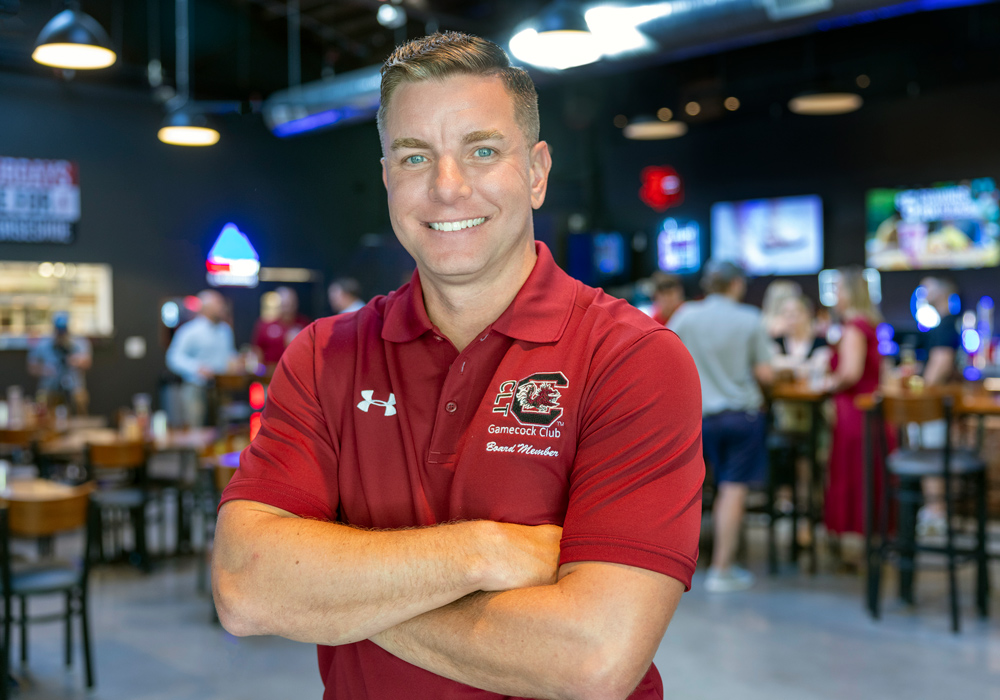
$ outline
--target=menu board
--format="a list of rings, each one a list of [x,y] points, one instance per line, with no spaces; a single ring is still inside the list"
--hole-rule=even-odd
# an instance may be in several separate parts
[[[69,244],[74,240],[80,216],[80,191],[77,165],[71,161],[0,157],[0,242],[45,243]]]

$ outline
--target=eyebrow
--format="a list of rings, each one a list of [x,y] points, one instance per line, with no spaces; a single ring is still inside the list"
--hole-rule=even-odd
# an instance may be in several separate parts
[[[391,150],[395,151],[396,150],[409,148],[416,149],[428,149],[431,147],[427,142],[411,137],[395,139],[392,143]]]
[[[504,136],[500,131],[493,129],[489,130],[481,130],[470,132],[463,137],[463,144],[467,145],[475,142],[495,140],[504,140]]]

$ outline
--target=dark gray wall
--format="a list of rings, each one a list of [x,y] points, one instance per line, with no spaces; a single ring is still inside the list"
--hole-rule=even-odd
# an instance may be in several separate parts
[[[104,414],[129,403],[133,392],[153,391],[164,363],[157,309],[165,297],[193,293],[205,287],[204,259],[222,226],[235,221],[256,246],[263,265],[319,268],[326,278],[347,271],[357,241],[366,233],[386,233],[389,229],[379,171],[379,147],[374,127],[360,126],[286,142],[270,136],[257,116],[231,116],[220,119],[221,142],[210,149],[170,147],[155,138],[163,113],[146,94],[0,74],[0,155],[18,157],[68,159],[79,163],[82,213],[76,241],[70,245],[0,244],[0,260],[14,260],[110,263],[113,269],[115,338],[95,347],[94,366],[89,376],[93,410]],[[237,342],[247,342],[262,289],[226,292],[235,303]],[[34,383],[25,372],[23,351],[0,352],[0,387],[16,382],[33,389]],[[147,338],[148,355],[140,360],[124,359],[123,339],[134,334]],[[303,302],[312,315],[328,314],[324,293]]]

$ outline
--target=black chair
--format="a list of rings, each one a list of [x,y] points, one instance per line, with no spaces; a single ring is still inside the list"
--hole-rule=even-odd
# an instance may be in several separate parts
[[[26,668],[28,659],[28,624],[32,622],[47,622],[62,621],[65,625],[65,664],[71,667],[73,658],[72,627],[73,615],[79,616],[86,688],[95,686],[89,630],[88,585],[93,541],[96,530],[97,512],[90,498],[94,488],[92,482],[66,489],[65,493],[40,499],[9,500],[0,511],[0,584],[3,596],[3,644],[0,698],[6,698],[11,646],[11,626],[17,624],[20,629],[21,666]],[[10,543],[12,538],[46,541],[59,534],[80,531],[84,533],[83,551],[79,561],[60,560],[52,556],[50,548],[39,547],[39,551],[48,554],[33,562],[13,562]],[[62,612],[43,615],[29,616],[28,599],[34,596],[65,595],[65,607]],[[13,612],[13,601],[16,597],[20,601],[17,617]]]
[[[110,561],[120,554],[127,555],[128,560],[143,571],[150,571],[151,565],[147,544],[147,523],[146,508],[156,495],[148,483],[147,470],[148,450],[143,442],[113,442],[115,443],[87,445],[84,454],[84,462],[87,478],[96,481],[97,485],[93,498],[100,511],[100,527],[97,539],[101,561]],[[133,537],[133,549],[127,552],[124,545],[124,530],[130,524]],[[108,556],[109,549],[115,556]]]
[[[987,618],[989,585],[986,545],[986,463],[975,451],[954,447],[952,440],[952,396],[924,392],[875,398],[866,426],[867,519],[866,524],[866,549],[868,557],[868,608],[874,619],[880,618],[880,586],[883,563],[889,555],[895,555],[899,569],[899,595],[904,602],[913,605],[917,554],[922,551],[943,554],[946,559],[952,632],[957,633],[960,629],[956,566],[970,559],[977,567],[976,604],[979,615]],[[916,517],[918,509],[923,503],[922,480],[929,476],[943,477],[945,487],[945,533],[943,546],[919,542],[916,536]],[[905,425],[943,420],[945,424],[945,442],[942,449],[928,449],[907,444]],[[958,506],[971,501],[975,525],[972,546],[959,546],[956,542],[958,531],[956,514]],[[873,436],[885,436],[885,422],[900,427],[900,448],[887,453],[884,439],[873,440]],[[882,495],[879,503],[874,497],[875,471],[873,456],[874,442],[882,457]],[[890,535],[890,505],[894,500],[898,509],[895,537]]]

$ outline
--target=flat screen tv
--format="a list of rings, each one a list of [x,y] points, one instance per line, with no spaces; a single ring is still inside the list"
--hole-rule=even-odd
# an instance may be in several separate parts
[[[713,205],[711,212],[711,256],[716,259],[729,260],[741,264],[748,273],[755,275],[778,275],[811,274],[819,272],[823,266],[823,226],[822,199],[817,195],[805,195],[733,202],[720,202]]]
[[[659,269],[665,272],[682,274],[697,272],[701,265],[701,250],[699,226],[696,221],[680,221],[672,217],[664,220],[657,235],[657,264]]]
[[[1000,262],[1000,193],[992,177],[957,182],[941,183],[931,187],[908,189],[872,189],[867,194],[867,210],[866,264],[880,270],[947,269],[977,268],[997,266]]]

